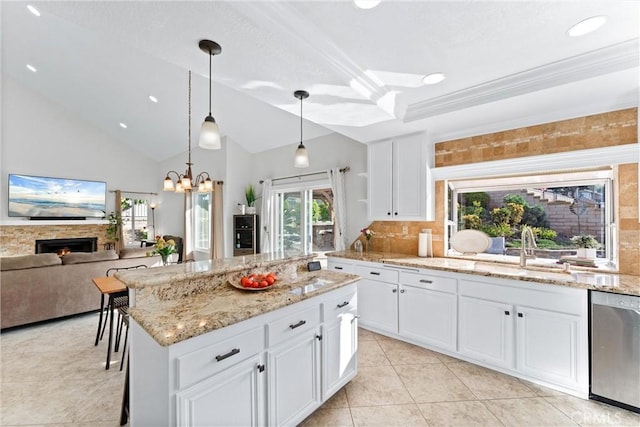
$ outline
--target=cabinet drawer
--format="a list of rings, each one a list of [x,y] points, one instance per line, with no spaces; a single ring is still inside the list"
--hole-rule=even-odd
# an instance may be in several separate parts
[[[391,269],[382,267],[368,266],[355,266],[355,274],[360,275],[364,279],[386,282],[394,284],[398,282],[398,271]]]
[[[177,358],[178,370],[178,388],[183,388],[197,382],[248,358],[253,356],[264,349],[264,331],[262,327],[259,327],[234,337],[206,347]]]
[[[268,323],[268,344],[270,347],[298,334],[307,331],[317,328],[320,322],[320,305],[316,305],[286,316],[278,320]]]
[[[328,323],[346,312],[358,310],[357,309],[356,287],[348,292],[332,297],[323,303],[323,321]]]
[[[401,272],[400,275],[400,284],[407,285],[450,293],[457,294],[457,280],[452,278],[448,278],[417,273]]]
[[[329,258],[327,264],[327,266],[328,270],[341,272],[346,273],[351,273],[354,271],[354,267],[352,264],[336,261],[332,260],[334,259]]]

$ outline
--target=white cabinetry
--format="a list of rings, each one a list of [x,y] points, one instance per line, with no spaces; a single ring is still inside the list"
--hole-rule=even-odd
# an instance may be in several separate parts
[[[513,350],[512,336],[513,332],[513,309],[511,305],[503,303],[465,296],[459,296],[459,352],[474,359],[497,366],[511,368],[513,364],[512,358]]]
[[[460,297],[459,340],[460,353],[497,367],[511,369],[526,377],[547,382],[574,390],[586,391],[588,387],[587,301],[587,291],[573,288],[541,284],[529,285],[494,279],[493,283],[459,280]]]
[[[206,426],[213,425],[236,426],[251,426],[264,425],[264,375],[260,375],[264,367],[260,357],[256,355],[250,359],[181,391],[176,394],[177,418],[177,425],[184,426]]]
[[[428,177],[428,170],[425,143],[421,134],[415,134],[370,144],[368,148],[368,165],[369,185],[368,196],[369,220],[429,220],[432,215],[432,209],[427,209],[427,192],[430,188],[427,181]]]
[[[398,333],[402,336],[420,343],[451,351],[456,351],[457,321],[457,287],[455,279],[446,278],[418,273],[400,272],[399,315]]]
[[[393,265],[338,259],[343,269],[351,269],[362,278],[358,285],[358,307],[361,325],[365,328],[473,362],[516,376],[584,397],[588,396],[587,290],[561,286],[443,271],[397,267]]]
[[[378,331],[387,332],[397,334],[398,328],[398,271],[382,267],[378,267],[373,264],[370,266],[360,265],[355,267],[355,274],[361,275],[361,279],[358,285],[358,291],[360,324],[371,328]]]

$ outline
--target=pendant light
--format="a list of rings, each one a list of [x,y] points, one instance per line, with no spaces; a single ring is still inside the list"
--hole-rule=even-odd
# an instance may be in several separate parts
[[[309,159],[308,155],[307,150],[303,143],[303,124],[302,103],[303,99],[309,98],[309,93],[303,90],[299,90],[294,92],[294,96],[300,100],[300,142],[296,150],[295,154],[294,167],[299,168],[305,168],[309,167]]]
[[[202,172],[197,175],[194,182],[191,166],[193,165],[191,158],[191,71],[189,71],[188,102],[188,155],[187,168],[184,175],[172,170],[167,173],[163,183],[163,191],[173,191],[177,193],[184,193],[197,187],[198,192],[213,192],[213,183],[208,172]],[[171,177],[172,174],[176,176],[176,180],[175,184]]]
[[[212,57],[217,54],[221,54],[221,46],[217,43],[213,41],[204,39],[206,40],[200,40],[199,45],[201,50],[208,54],[209,58],[209,113],[202,125],[199,140],[199,147],[206,149],[211,149],[216,150],[221,148],[219,128],[212,115],[211,109],[212,71]]]

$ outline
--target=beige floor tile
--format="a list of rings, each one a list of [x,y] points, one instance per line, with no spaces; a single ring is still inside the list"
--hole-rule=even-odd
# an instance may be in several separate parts
[[[546,397],[545,400],[561,411],[573,421],[582,426],[640,426],[640,414],[634,413],[617,407],[594,401],[581,399],[573,396],[565,395],[560,396]]]
[[[424,365],[402,365],[394,367],[414,400],[419,403],[447,401],[476,400],[472,392],[443,364],[426,364]]]
[[[443,363],[447,364],[454,363],[459,363],[463,361],[461,360],[441,353],[435,352],[434,351],[435,356]]]
[[[376,340],[376,336],[377,334],[366,329],[360,328],[358,328],[358,340],[359,342],[366,341],[374,341]]]
[[[532,398],[488,400],[482,402],[497,418],[507,426],[533,426],[537,427],[548,426],[576,426],[577,424],[555,407],[540,397]]]
[[[355,426],[383,426],[387,427],[396,426],[428,426],[428,425],[417,406],[414,404],[408,404],[406,405],[396,405],[352,408],[351,410],[354,423]]]
[[[322,405],[323,408],[328,409],[345,408],[349,407],[347,398],[345,388],[343,388],[338,391],[328,400]]]
[[[503,424],[479,401],[462,401],[458,402],[444,402],[417,404],[430,426],[502,426]]]
[[[433,363],[441,363],[435,352],[407,343],[387,337],[378,337],[378,342],[392,365],[424,364]]]
[[[543,386],[536,384],[532,382],[521,379],[518,380],[525,385],[533,391],[536,395],[541,397],[554,396],[565,396],[566,394],[556,390]]]
[[[510,398],[533,397],[538,394],[528,387],[516,378],[482,367],[468,363],[467,362],[447,364],[447,366],[480,400],[489,399]]]
[[[381,347],[375,339],[371,341],[362,341],[358,343],[358,367],[391,365],[390,363]]]
[[[350,407],[386,405],[397,404],[412,403],[414,402],[395,371],[391,366],[380,366],[378,367],[359,367],[357,376],[350,382],[346,386],[346,391],[349,404]]]
[[[337,408],[333,409],[327,408],[320,408],[312,414],[300,425],[301,427],[324,426],[333,426],[338,427],[345,426],[352,427],[353,425],[351,414],[349,408]]]

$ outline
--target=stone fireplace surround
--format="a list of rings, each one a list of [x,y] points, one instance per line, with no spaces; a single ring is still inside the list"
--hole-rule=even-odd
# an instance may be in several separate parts
[[[92,238],[97,238],[96,250],[100,251],[104,249],[104,245],[107,243],[106,230],[108,226],[106,222],[102,223],[76,224],[35,224],[25,221],[26,224],[15,225],[11,224],[0,225],[0,257],[8,256],[31,255],[35,253],[36,240],[53,239]]]

